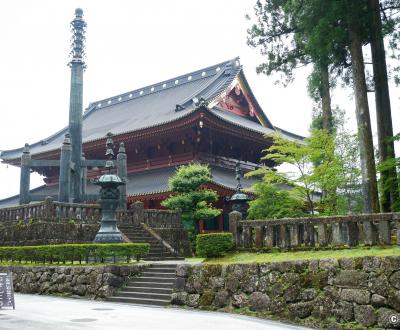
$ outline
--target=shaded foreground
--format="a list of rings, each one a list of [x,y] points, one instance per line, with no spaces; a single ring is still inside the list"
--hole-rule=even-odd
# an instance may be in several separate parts
[[[189,329],[196,330],[204,329],[233,330],[251,329],[256,330],[299,329],[299,327],[286,325],[277,322],[260,320],[255,318],[235,316],[227,314],[179,310],[175,309],[153,308],[143,306],[84,300],[16,294],[16,310],[8,309],[0,309],[0,330],[16,329],[20,330],[27,329],[39,330],[68,329],[119,329],[152,330],[156,329],[171,330]]]

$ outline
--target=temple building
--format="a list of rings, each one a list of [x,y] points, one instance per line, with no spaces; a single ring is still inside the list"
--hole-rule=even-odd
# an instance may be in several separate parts
[[[301,139],[301,137],[276,127],[270,121],[258,103],[250,87],[238,57],[218,64],[144,87],[90,103],[83,113],[81,130],[82,150],[78,150],[79,154],[84,153],[84,159],[104,159],[104,146],[108,134],[112,136],[114,143],[121,146],[121,152],[126,154],[126,170],[127,176],[126,195],[128,204],[141,200],[147,208],[161,208],[160,202],[171,194],[168,188],[168,180],[174,173],[177,166],[197,162],[210,165],[213,180],[206,186],[218,192],[220,199],[215,205],[225,211],[218,219],[202,224],[202,228],[209,230],[221,230],[227,227],[227,214],[230,210],[228,199],[235,191],[237,183],[235,179],[235,166],[238,162],[243,172],[262,167],[274,167],[273,163],[269,161],[260,162],[261,152],[272,144],[264,135],[278,131],[289,139]],[[23,156],[29,154],[31,161],[30,171],[34,171],[44,176],[45,185],[28,191],[26,202],[41,200],[48,195],[59,199],[60,166],[52,166],[62,157],[60,148],[66,140],[65,135],[71,132],[71,123],[67,127],[24,148],[3,151],[0,155],[3,163],[21,167]],[[82,193],[89,197],[83,200],[91,200],[90,195],[95,196],[99,188],[90,183],[103,172],[102,168],[94,162],[88,162],[83,178],[85,187]],[[17,205],[21,199],[18,195],[0,201],[0,208]],[[248,179],[242,179],[243,188],[249,188],[254,181]],[[71,60],[71,69],[75,64],[80,65],[78,60]]]

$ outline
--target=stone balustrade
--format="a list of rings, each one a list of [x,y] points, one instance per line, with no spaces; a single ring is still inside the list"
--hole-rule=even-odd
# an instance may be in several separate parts
[[[65,203],[54,201],[51,197],[47,197],[43,202],[32,203],[13,207],[0,209],[0,222],[13,221],[25,221],[34,220],[53,221],[80,220],[83,222],[98,222],[101,218],[101,210],[99,205],[95,204],[87,204]]]
[[[231,212],[229,216],[229,226],[232,233],[236,247],[248,249],[264,249],[280,248],[284,249],[300,247],[354,246],[362,244],[367,245],[389,245],[395,243],[400,244],[400,213],[365,214],[342,216],[298,218],[288,219],[262,220],[242,220],[240,212]]]
[[[72,220],[84,223],[98,223],[101,219],[101,209],[99,204],[88,204],[66,203],[55,201],[50,197],[46,197],[45,201],[7,208],[0,209],[0,222],[39,220],[61,222]],[[118,211],[117,216],[118,224],[124,224],[140,226],[142,222],[152,228],[182,228],[180,212],[165,210],[145,209],[142,202],[135,202],[127,211]]]
[[[167,210],[151,209],[144,209],[144,206],[142,202],[136,202],[131,205],[129,209],[125,211],[118,211],[118,224],[140,226],[141,222],[152,228],[163,228],[167,229],[178,228],[182,228],[181,217],[181,213],[176,211]]]

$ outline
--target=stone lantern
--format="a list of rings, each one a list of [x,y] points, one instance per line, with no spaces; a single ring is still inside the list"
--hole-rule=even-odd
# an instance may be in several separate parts
[[[248,205],[248,201],[252,200],[251,199],[247,194],[242,191],[243,188],[241,182],[241,173],[240,166],[239,162],[238,162],[235,167],[235,177],[238,183],[237,182],[236,190],[235,194],[231,196],[229,200],[231,203],[232,207],[232,211],[237,211],[241,213],[242,215],[242,219],[246,219],[247,215]]]
[[[110,170],[114,167],[114,163],[112,159],[114,155],[113,149],[113,141],[109,132],[106,144],[107,148],[106,155],[108,159],[105,166],[108,172],[100,177],[94,184],[101,186],[100,193],[100,198],[99,202],[101,206],[102,213],[101,226],[94,240],[94,243],[122,243],[123,241],[122,235],[117,226],[116,212],[119,202],[119,197],[120,193],[118,187],[125,184],[118,175],[112,174]]]

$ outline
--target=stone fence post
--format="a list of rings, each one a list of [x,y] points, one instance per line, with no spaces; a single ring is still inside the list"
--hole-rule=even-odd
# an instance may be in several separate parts
[[[238,229],[239,225],[239,221],[243,220],[242,219],[242,215],[240,212],[236,211],[233,211],[229,213],[229,231],[232,233],[234,246],[237,247],[240,241],[239,236],[239,231]]]
[[[44,205],[44,214],[45,219],[50,220],[54,220],[55,214],[55,208],[54,201],[52,197],[49,196],[45,198]]]
[[[144,205],[142,202],[138,201],[131,204],[129,212],[131,216],[130,215],[131,224],[135,225],[136,226],[140,226],[141,223],[144,222]]]

